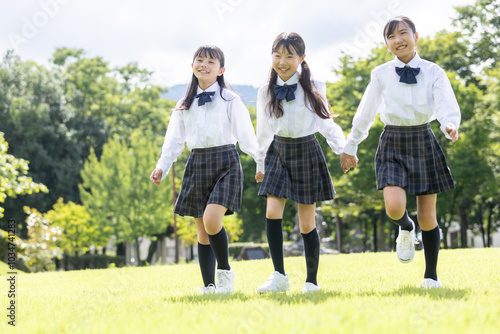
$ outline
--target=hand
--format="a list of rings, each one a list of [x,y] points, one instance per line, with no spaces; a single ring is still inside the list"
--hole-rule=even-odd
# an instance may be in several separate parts
[[[355,156],[350,155],[345,153],[342,153],[340,157],[340,161],[344,174],[352,168],[356,169],[357,168],[358,158]]]
[[[162,174],[162,170],[160,169],[155,169],[152,173],[150,177],[150,180],[157,185],[159,185],[161,184]]]
[[[259,172],[256,173],[255,178],[256,182],[259,183],[263,181],[264,175],[263,173],[259,171]]]
[[[445,130],[446,130],[447,134],[448,133],[452,140],[452,142],[453,142],[457,141],[459,136],[458,134],[458,130],[456,129],[454,124],[450,123],[446,126]]]

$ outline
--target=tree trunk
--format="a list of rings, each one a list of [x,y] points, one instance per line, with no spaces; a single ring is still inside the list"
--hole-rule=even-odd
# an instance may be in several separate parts
[[[373,251],[376,252],[377,252],[378,249],[377,244],[377,238],[378,240],[377,233],[377,220],[376,218],[372,218],[373,228],[373,243],[374,247]]]
[[[341,229],[342,219],[337,213],[336,218],[336,239],[337,249],[341,254],[342,252],[342,244]]]
[[[158,246],[158,242],[156,241],[152,241],[149,247],[148,251],[148,255],[146,261],[148,263],[152,265],[154,264],[152,262],[154,253],[157,251]]]
[[[487,237],[487,246],[488,248],[491,247],[491,241],[492,243],[491,234],[491,230],[493,215],[494,204],[490,203],[488,206],[488,210],[487,227],[486,231]]]
[[[466,248],[468,247],[467,242],[467,226],[468,228],[467,216],[464,208],[461,206],[459,209],[460,226],[461,242],[461,248]]]
[[[134,247],[135,249],[135,255],[137,266],[141,266],[142,264],[140,257],[140,243],[139,238],[136,238]]]

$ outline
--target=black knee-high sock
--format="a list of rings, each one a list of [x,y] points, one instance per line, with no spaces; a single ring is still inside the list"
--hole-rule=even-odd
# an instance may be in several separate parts
[[[424,248],[424,252],[426,267],[425,271],[424,278],[429,278],[437,280],[437,271],[436,273],[438,257],[440,246],[440,234],[439,225],[435,229],[428,231],[422,231],[422,240]]]
[[[403,216],[399,219],[398,220],[394,220],[389,217],[390,216],[386,214],[389,220],[393,223],[401,227],[402,230],[410,231],[413,230],[412,220],[409,218],[407,210],[405,210],[405,212]]]
[[[211,244],[205,245],[198,243],[198,254],[199,264],[204,284],[205,287],[211,284],[215,284],[215,272],[216,258],[214,253],[210,245]]]
[[[229,255],[227,234],[223,226],[222,228],[217,234],[213,235],[209,235],[210,244],[213,251],[217,260],[217,269],[230,270],[231,268],[228,261]]]
[[[302,234],[304,244],[305,258],[306,256],[307,276],[306,281],[317,285],[317,275],[319,262],[320,250],[320,242],[318,233],[316,228],[310,232],[306,234]]]
[[[270,219],[266,218],[266,230],[269,248],[271,258],[274,266],[274,270],[284,275],[285,275],[284,265],[283,244],[282,219]]]

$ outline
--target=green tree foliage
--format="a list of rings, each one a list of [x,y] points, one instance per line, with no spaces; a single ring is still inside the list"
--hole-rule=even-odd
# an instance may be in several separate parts
[[[94,224],[98,225],[98,230],[109,237],[111,234],[116,236],[118,242],[126,241],[135,242],[138,248],[138,237],[146,237],[164,233],[173,220],[171,181],[169,177],[165,178],[159,188],[148,179],[158,158],[159,137],[155,138],[151,129],[144,130],[138,128],[127,140],[116,135],[104,146],[100,160],[92,149],[82,171],[82,183],[79,187],[82,201],[89,213]]]
[[[22,242],[21,251],[18,258],[23,261],[27,269],[32,272],[51,270],[55,269],[54,258],[61,258],[61,250],[57,247],[57,243],[61,236],[62,230],[56,226],[51,226],[50,221],[35,209],[24,207],[25,213],[29,215],[26,220],[28,235],[27,239]]]
[[[113,70],[101,57],[88,57],[83,50],[62,48],[55,51],[49,67],[45,67],[30,61],[22,61],[11,52],[7,53],[0,65],[0,131],[5,131],[5,138],[11,143],[12,153],[17,157],[31,160],[29,175],[45,184],[51,192],[46,195],[36,195],[26,198],[20,197],[14,201],[10,200],[5,205],[7,216],[23,222],[21,207],[25,205],[36,207],[43,212],[49,210],[58,198],[62,197],[66,200],[81,203],[77,185],[81,182],[80,171],[92,147],[97,157],[101,154],[103,145],[114,133],[128,138],[133,130],[150,126],[156,135],[163,136],[165,129],[165,111],[172,107],[172,102],[161,98],[162,88],[145,84],[151,72],[140,69],[135,62]]]
[[[462,32],[465,37],[468,48],[467,58],[469,58],[471,63],[477,66],[498,67],[500,51],[500,1],[496,0],[478,0],[473,4],[461,7],[457,7],[458,16],[453,22],[456,27]]]
[[[14,198],[19,195],[36,193],[41,192],[49,192],[46,186],[42,184],[33,182],[31,177],[26,176],[29,170],[28,161],[14,157],[13,155],[7,154],[8,150],[8,143],[4,138],[4,134],[0,131],[0,203],[4,203],[6,198],[9,197]],[[0,218],[3,217],[4,208],[0,205]]]
[[[84,206],[76,204],[70,201],[65,204],[62,198],[59,198],[55,205],[54,203],[53,209],[44,214],[44,217],[48,219],[53,226],[58,226],[62,232],[58,245],[65,253],[77,256],[85,253],[93,245],[97,247],[106,245],[110,227],[99,230],[97,225],[92,224],[91,218]]]

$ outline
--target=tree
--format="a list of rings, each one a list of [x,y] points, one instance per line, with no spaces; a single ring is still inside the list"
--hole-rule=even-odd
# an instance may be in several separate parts
[[[26,175],[29,169],[29,162],[22,159],[18,159],[12,155],[7,154],[8,148],[8,144],[4,138],[4,134],[0,131],[0,203],[4,203],[7,197],[12,197],[14,198],[19,195],[36,193],[41,192],[49,192],[46,186],[42,184],[33,182],[32,178],[27,176]],[[0,219],[3,215],[4,209],[0,205]]]
[[[31,160],[29,175],[43,183],[50,189],[50,193],[18,198],[6,202],[5,206],[8,216],[20,221],[24,220],[22,210],[23,206],[37,207],[42,212],[47,212],[60,197],[76,203],[80,203],[78,184],[82,182],[79,174],[92,147],[98,158],[101,154],[103,145],[113,133],[128,138],[134,129],[151,127],[156,136],[164,136],[166,111],[172,107],[172,102],[161,98],[162,88],[145,84],[150,72],[140,69],[135,62],[113,70],[101,57],[88,57],[82,49],[59,48],[55,51],[51,62],[47,68],[30,61],[23,61],[11,52],[7,52],[0,66],[0,131],[5,131],[5,138],[11,143],[13,156]]]
[[[149,180],[149,176],[157,160],[158,147],[160,147],[160,138],[155,137],[150,129],[145,131],[138,129],[127,139],[115,135],[109,142],[104,145],[100,160],[92,150],[82,170],[82,183],[79,187],[82,201],[89,213],[93,222],[98,225],[102,233],[105,228],[109,228],[109,234],[115,235],[118,241],[135,241],[137,255],[139,247],[139,237],[146,237],[163,233],[172,222],[173,213],[172,206],[171,181],[168,177],[163,180],[161,187],[157,187]]]
[[[106,246],[107,240],[106,236],[109,234],[109,228],[104,227],[101,231],[96,224],[92,224],[90,217],[85,207],[71,202],[64,203],[63,199],[59,198],[56,204],[54,204],[53,209],[44,214],[44,217],[48,219],[53,226],[58,226],[62,232],[58,245],[63,251],[65,255],[71,254],[77,256],[84,254],[93,245],[97,247],[102,246]]]
[[[51,226],[49,220],[43,217],[43,215],[36,210],[28,207],[24,207],[25,213],[29,215],[26,220],[28,232],[28,238],[22,243],[21,247],[22,251],[19,255],[19,259],[23,261],[28,270],[32,272],[36,272],[56,269],[52,259],[61,257],[61,251],[56,244],[61,235],[61,229],[56,226]]]

